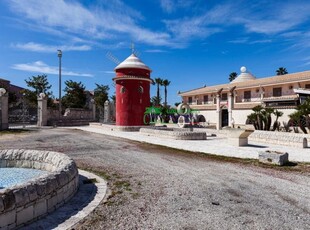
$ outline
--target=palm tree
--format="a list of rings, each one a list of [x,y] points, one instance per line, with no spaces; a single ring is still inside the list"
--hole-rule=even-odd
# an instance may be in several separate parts
[[[165,92],[164,90],[165,94],[165,103],[164,101],[165,104],[163,105],[167,106],[167,86],[169,86],[171,82],[168,80],[166,79],[162,81],[162,84],[164,87]]]
[[[229,78],[230,83],[231,82],[237,77],[237,73],[235,72],[231,72],[233,73],[230,73]]]
[[[155,105],[159,106],[160,91],[159,85],[160,86],[164,85],[163,84],[163,80],[160,78],[155,78],[155,84],[157,84],[157,104]]]
[[[283,75],[288,74],[287,70],[285,69],[287,68],[281,67],[277,70],[276,69],[276,74],[279,75]]]

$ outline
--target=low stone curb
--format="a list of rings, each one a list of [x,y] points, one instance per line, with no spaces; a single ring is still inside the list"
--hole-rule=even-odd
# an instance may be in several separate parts
[[[107,182],[102,178],[90,172],[79,169],[79,189],[75,196],[67,203],[48,216],[21,229],[24,230],[51,229],[62,230],[67,229],[71,229],[88,215],[102,202],[106,195],[107,189]],[[96,179],[96,183],[91,183],[87,184],[83,183],[84,180]]]

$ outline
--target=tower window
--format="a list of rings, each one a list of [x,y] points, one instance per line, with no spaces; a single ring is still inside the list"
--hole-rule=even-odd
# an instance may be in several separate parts
[[[120,89],[120,93],[123,93],[121,94],[125,93],[125,87],[123,85]]]
[[[144,90],[142,86],[138,86],[140,87],[138,89],[139,93],[143,94]]]

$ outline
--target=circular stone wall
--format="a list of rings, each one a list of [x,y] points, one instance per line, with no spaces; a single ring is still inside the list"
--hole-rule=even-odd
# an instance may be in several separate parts
[[[9,229],[22,226],[26,223],[28,223],[46,215],[62,205],[72,197],[76,192],[78,188],[79,177],[77,168],[75,162],[65,154],[55,152],[18,149],[20,150],[0,150],[0,167],[15,167],[30,168],[48,171],[49,174],[26,182],[23,184],[3,189],[0,189],[0,228]]]

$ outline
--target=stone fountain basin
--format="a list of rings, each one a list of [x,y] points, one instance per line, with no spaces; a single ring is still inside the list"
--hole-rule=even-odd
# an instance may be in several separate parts
[[[18,149],[11,149],[7,150],[0,150],[0,167],[29,168],[42,170],[50,172],[48,174],[8,188],[0,189],[0,229],[13,228],[17,228],[23,226],[27,223],[37,220],[37,219],[46,215],[62,205],[70,199],[74,195],[78,188],[78,179],[79,181],[78,171],[75,162],[65,154],[56,152]]]
[[[162,127],[151,127],[149,128],[140,128],[140,133],[153,136],[164,138],[168,138],[176,140],[205,140],[207,139],[206,132],[195,132],[189,130],[191,129],[187,128],[178,128],[178,129]]]

